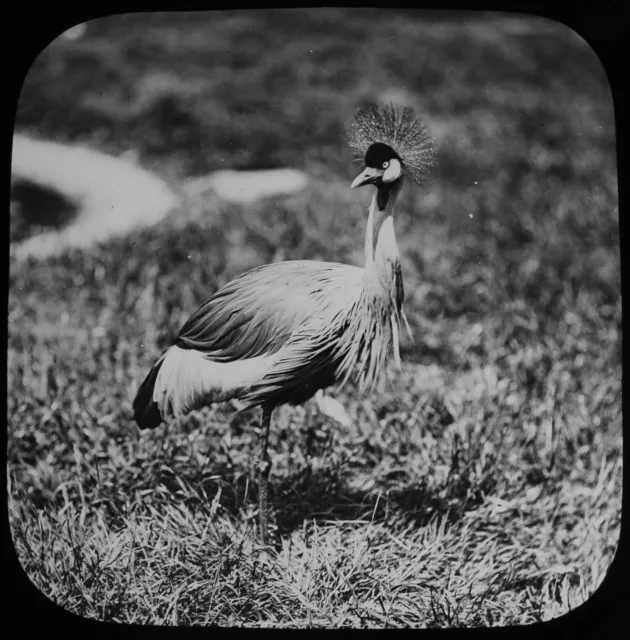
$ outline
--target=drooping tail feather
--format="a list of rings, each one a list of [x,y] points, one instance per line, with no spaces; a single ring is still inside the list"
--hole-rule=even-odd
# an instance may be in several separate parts
[[[157,404],[153,399],[153,393],[158,373],[164,361],[164,354],[152,368],[140,386],[133,403],[134,418],[140,429],[152,429],[157,427],[163,421]]]

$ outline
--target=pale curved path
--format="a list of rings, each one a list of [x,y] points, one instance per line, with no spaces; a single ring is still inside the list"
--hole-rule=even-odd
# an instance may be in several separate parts
[[[39,140],[17,133],[13,138],[12,179],[23,179],[59,193],[78,208],[77,216],[69,225],[58,230],[47,231],[11,246],[11,251],[18,259],[29,256],[44,257],[58,254],[68,247],[88,247],[111,236],[121,236],[139,227],[152,225],[160,221],[180,203],[180,196],[161,179],[127,159],[108,155],[89,148]],[[219,199],[229,202],[246,204],[262,197],[298,191],[306,186],[308,178],[302,173],[291,168],[265,171],[220,171],[205,177],[190,180],[183,185],[183,194],[192,195],[208,190],[213,190]]]
[[[75,205],[79,211],[76,217],[67,227],[34,236],[19,244],[12,250],[17,257],[32,255],[44,257],[58,253],[66,246],[85,247],[115,234],[124,234],[137,227],[158,222],[177,204],[177,196],[163,181],[129,161],[104,154],[88,148],[38,140],[17,133],[14,137],[12,161],[12,179],[21,178],[58,192]]]

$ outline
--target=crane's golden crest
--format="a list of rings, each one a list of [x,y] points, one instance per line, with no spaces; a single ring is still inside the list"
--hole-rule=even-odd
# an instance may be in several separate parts
[[[412,109],[408,107],[401,108],[391,104],[384,106],[370,105],[357,113],[348,133],[348,141],[356,160],[362,163],[369,148],[376,143],[387,144],[400,158],[404,174],[416,182],[420,184],[433,165],[435,158],[435,148],[422,121],[416,118]]]

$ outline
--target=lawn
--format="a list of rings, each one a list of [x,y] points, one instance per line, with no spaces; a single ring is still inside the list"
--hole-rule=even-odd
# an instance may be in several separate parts
[[[304,192],[245,205],[226,205],[208,192],[191,196],[162,224],[44,260],[11,261],[8,330],[8,459],[9,513],[14,545],[25,572],[44,595],[71,612],[103,621],[165,625],[202,624],[290,627],[438,627],[525,624],[558,617],[585,601],[598,588],[615,554],[621,518],[621,295],[614,111],[605,72],[583,39],[558,23],[486,15],[475,19],[405,11],[321,10],[133,15],[93,21],[82,38],[55,41],[39,56],[24,83],[15,129],[59,141],[85,143],[112,154],[135,151],[141,163],[176,185],[218,169],[296,167],[312,178]],[[277,410],[270,441],[272,498],[280,542],[276,555],[261,555],[255,534],[256,488],[250,474],[259,414],[223,405],[141,434],[132,419],[131,402],[138,383],[190,314],[218,287],[250,267],[277,260],[312,258],[361,264],[368,193],[348,189],[356,174],[344,129],[358,106],[376,100],[408,103],[425,121],[438,149],[438,165],[423,187],[406,185],[395,215],[413,340],[402,336],[403,369],[368,397],[351,386],[329,390],[352,418],[343,426],[322,415],[314,403]]]

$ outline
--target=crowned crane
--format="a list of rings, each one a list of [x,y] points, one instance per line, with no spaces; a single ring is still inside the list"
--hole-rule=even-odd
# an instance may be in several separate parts
[[[373,388],[391,355],[400,367],[399,330],[402,320],[409,329],[402,307],[404,294],[399,254],[394,232],[393,210],[406,176],[420,184],[432,164],[434,148],[423,123],[415,118],[410,108],[371,106],[357,113],[349,134],[349,143],[357,160],[364,161],[364,168],[350,187],[376,186],[369,210],[365,240],[365,268],[329,262],[303,260],[279,262],[252,269],[224,286],[197,310],[183,326],[173,345],[161,355],[139,388],[133,404],[135,420],[141,429],[156,428],[164,419],[180,417],[200,407],[237,398],[244,407],[262,406],[258,456],[255,462],[259,500],[258,511],[260,534],[264,546],[268,539],[268,480],[271,466],[268,441],[272,413],[279,404],[301,404],[326,387],[355,375],[360,389]]]

